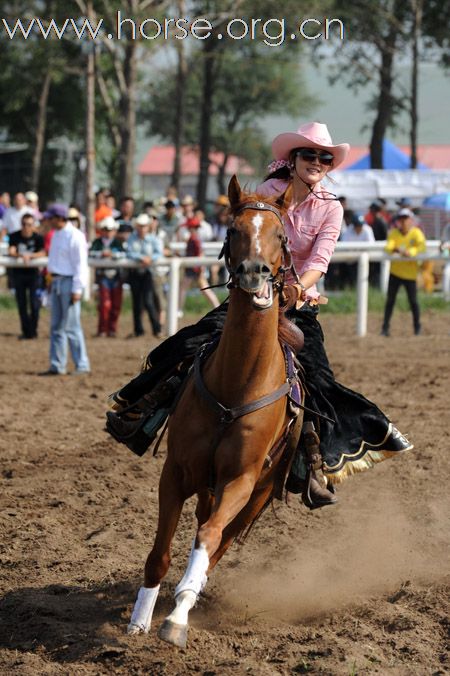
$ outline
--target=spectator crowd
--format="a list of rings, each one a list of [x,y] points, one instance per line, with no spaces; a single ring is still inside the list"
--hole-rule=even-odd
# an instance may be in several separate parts
[[[23,260],[22,266],[8,268],[8,285],[15,293],[21,325],[21,340],[37,338],[40,307],[50,301],[52,319],[49,373],[65,373],[68,344],[78,373],[90,371],[79,316],[79,298],[87,280],[87,257],[103,261],[95,270],[98,316],[97,336],[114,338],[117,334],[125,283],[129,285],[133,314],[133,331],[129,338],[141,336],[145,333],[144,315],[147,315],[154,336],[161,339],[166,318],[167,266],[156,265],[162,257],[172,255],[171,242],[185,243],[185,255],[198,257],[202,255],[203,242],[222,241],[228,224],[228,196],[220,195],[212,207],[208,221],[191,196],[186,195],[180,200],[172,189],[157,202],[146,201],[139,210],[133,197],[125,196],[117,203],[110,191],[101,188],[96,195],[95,218],[95,237],[88,243],[86,219],[77,205],[54,204],[41,212],[37,193],[17,193],[11,203],[8,193],[0,195],[0,229],[3,249],[8,255]],[[219,304],[215,292],[206,288],[211,282],[202,265],[186,269],[180,288],[180,306],[183,307],[187,292],[193,286],[199,287],[213,307]],[[30,265],[31,259],[49,256],[47,270]],[[129,260],[136,264],[121,267],[117,262]],[[216,267],[212,272],[215,283],[220,272]],[[109,268],[108,261],[115,262]]]
[[[23,266],[8,268],[8,284],[15,292],[21,327],[21,340],[37,338],[40,307],[50,301],[52,313],[49,373],[65,373],[68,344],[77,372],[88,372],[90,368],[79,316],[81,292],[87,281],[87,256],[100,260],[103,264],[95,270],[98,314],[97,336],[113,338],[117,335],[125,282],[129,285],[133,312],[133,331],[129,338],[145,334],[145,313],[155,338],[162,338],[166,315],[167,267],[156,265],[163,257],[172,255],[170,244],[176,242],[185,243],[185,255],[201,257],[203,242],[223,241],[229,224],[228,197],[221,194],[212,207],[208,219],[189,194],[180,199],[170,187],[167,194],[157,201],[146,201],[139,210],[132,196],[124,196],[118,203],[110,190],[100,189],[96,195],[94,240],[87,242],[86,219],[77,205],[54,204],[42,212],[36,192],[16,193],[11,204],[8,193],[0,195],[0,237],[10,257],[22,258]],[[427,247],[417,216],[406,199],[397,202],[398,209],[389,213],[382,198],[370,204],[365,214],[359,214],[347,208],[346,197],[340,197],[344,212],[340,238],[342,242],[386,242],[385,251],[398,254],[399,260],[392,264],[382,335],[389,336],[389,324],[398,289],[405,285],[413,317],[414,331],[417,335],[421,329],[416,287],[418,264],[412,259]],[[207,286],[224,279],[218,266],[212,266],[208,274],[200,264],[185,270],[180,286],[180,307],[183,308],[187,292],[194,286],[199,288],[214,308],[219,304],[216,294]],[[340,289],[355,285],[357,264],[333,264],[328,271],[327,287]],[[49,256],[48,268],[43,270],[29,265],[31,259]],[[380,275],[379,264],[371,263],[370,280],[377,284]],[[118,266],[117,261],[134,261],[134,266]]]

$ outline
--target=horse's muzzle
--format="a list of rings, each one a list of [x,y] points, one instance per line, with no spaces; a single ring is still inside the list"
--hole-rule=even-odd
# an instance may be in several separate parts
[[[256,259],[252,260],[246,259],[239,264],[236,269],[233,276],[236,285],[244,291],[252,295],[252,300],[255,308],[263,310],[271,307],[273,300],[272,273],[270,268],[263,259]]]

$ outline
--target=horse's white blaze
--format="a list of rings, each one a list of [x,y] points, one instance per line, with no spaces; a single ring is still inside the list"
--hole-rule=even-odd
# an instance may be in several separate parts
[[[156,586],[158,587],[150,588],[140,587],[138,594],[133,610],[130,622],[127,629],[129,634],[134,634],[142,632],[148,633],[150,629],[153,612],[159,591],[160,585]]]
[[[261,252],[260,237],[260,231],[263,224],[263,217],[259,213],[252,217],[252,223],[255,228],[255,245],[256,253],[258,256]]]

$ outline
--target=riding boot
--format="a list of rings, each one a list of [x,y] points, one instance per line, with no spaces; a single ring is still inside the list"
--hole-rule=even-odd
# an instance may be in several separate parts
[[[107,418],[106,429],[116,440],[127,445],[135,453],[142,455],[147,449],[167,417],[170,408],[180,387],[182,380],[178,375],[174,375],[169,378],[160,382],[148,393],[135,403],[116,412],[110,410],[106,414]]]
[[[307,472],[302,493],[302,501],[310,510],[337,503],[337,498],[332,491],[328,489],[325,479],[322,474],[322,485],[317,473],[322,467],[322,457],[320,451],[320,439],[316,432],[312,421],[308,421],[304,423],[302,430],[303,446],[307,467]]]

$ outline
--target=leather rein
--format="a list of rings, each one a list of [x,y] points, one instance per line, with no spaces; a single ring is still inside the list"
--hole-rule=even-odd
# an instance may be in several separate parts
[[[201,395],[219,416],[220,432],[225,425],[233,423],[236,419],[265,407],[279,400],[290,392],[293,380],[289,378],[278,388],[273,392],[254,401],[238,407],[228,408],[218,401],[209,391],[204,383],[201,368],[204,351],[200,350],[195,358],[194,367],[194,380],[196,388]],[[274,288],[280,292],[284,285],[286,271],[290,270],[298,280],[288,243],[287,237],[283,234],[281,238],[281,244],[283,255],[283,261],[276,273],[268,280],[272,282]],[[235,282],[235,272],[231,266],[230,253],[230,236],[234,229],[229,227],[219,259],[224,255],[226,267],[230,275],[231,282],[227,288],[236,288],[240,285]],[[262,211],[269,211],[275,214],[283,227],[284,226],[280,211],[273,206],[262,202],[258,201],[246,203],[237,210],[236,215],[247,209]]]
[[[204,382],[201,368],[203,352],[202,350],[195,356],[194,367],[194,380],[196,388],[201,395],[211,407],[219,415],[219,422],[222,427],[231,424],[237,419],[267,406],[277,401],[290,392],[293,383],[293,379],[289,379],[273,392],[256,400],[240,406],[229,408],[225,406],[216,399],[207,388]]]

